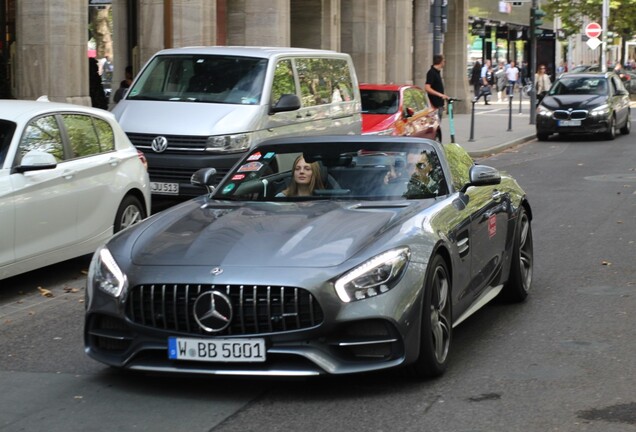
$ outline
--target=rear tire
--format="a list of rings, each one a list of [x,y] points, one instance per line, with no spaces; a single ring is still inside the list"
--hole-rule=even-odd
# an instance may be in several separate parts
[[[420,350],[418,358],[408,369],[409,374],[417,378],[433,378],[443,375],[446,370],[452,339],[451,281],[445,260],[437,254],[430,263],[424,287],[424,295],[422,311],[420,337]]]
[[[523,207],[521,207],[518,215],[512,254],[511,264],[509,277],[503,289],[502,293],[506,300],[513,302],[523,302],[527,297],[531,286],[533,270],[533,245],[531,223],[529,216]]]
[[[146,217],[145,210],[139,199],[131,195],[127,195],[122,201],[117,211],[114,223],[114,234],[135,224],[140,222]]]

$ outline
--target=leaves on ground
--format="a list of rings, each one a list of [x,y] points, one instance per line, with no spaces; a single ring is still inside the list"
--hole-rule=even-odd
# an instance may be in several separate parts
[[[49,290],[39,286],[38,288],[37,288],[42,296],[47,297],[54,297],[54,294]]]

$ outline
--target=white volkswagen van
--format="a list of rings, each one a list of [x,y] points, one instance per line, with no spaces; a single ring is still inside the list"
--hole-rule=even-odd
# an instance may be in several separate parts
[[[114,107],[113,112],[133,144],[147,155],[152,194],[186,197],[206,192],[190,184],[191,174],[203,167],[216,167],[219,182],[243,153],[255,144],[269,138],[294,135],[339,134],[361,134],[361,105],[357,79],[350,55],[331,51],[295,48],[237,47],[220,46],[167,49],[157,53],[149,60],[135,80],[124,98]]]

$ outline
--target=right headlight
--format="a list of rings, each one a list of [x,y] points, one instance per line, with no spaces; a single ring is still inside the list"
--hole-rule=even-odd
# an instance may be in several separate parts
[[[406,247],[386,251],[367,261],[348,272],[336,280],[335,285],[336,293],[342,301],[347,303],[353,301],[361,300],[379,295],[384,293],[396,286],[407,266],[410,256],[410,250]]]
[[[209,152],[229,153],[238,152],[242,152],[247,150],[251,147],[252,136],[248,133],[243,133],[241,134],[221,135],[208,137],[206,145],[206,151]]]
[[[89,268],[88,281],[89,289],[98,289],[118,299],[128,287],[128,282],[127,277],[120,269],[111,253],[105,246],[96,251],[93,257]]]
[[[552,116],[553,112],[553,111],[545,107],[546,106],[539,105],[537,108],[537,115],[545,116],[547,117]]]

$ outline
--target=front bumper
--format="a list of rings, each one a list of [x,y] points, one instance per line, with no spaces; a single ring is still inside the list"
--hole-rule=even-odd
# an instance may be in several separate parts
[[[538,134],[543,133],[570,133],[574,134],[601,133],[609,132],[609,116],[589,116],[584,119],[580,120],[580,125],[563,125],[563,120],[557,120],[552,116],[537,115],[536,120],[536,129]]]

